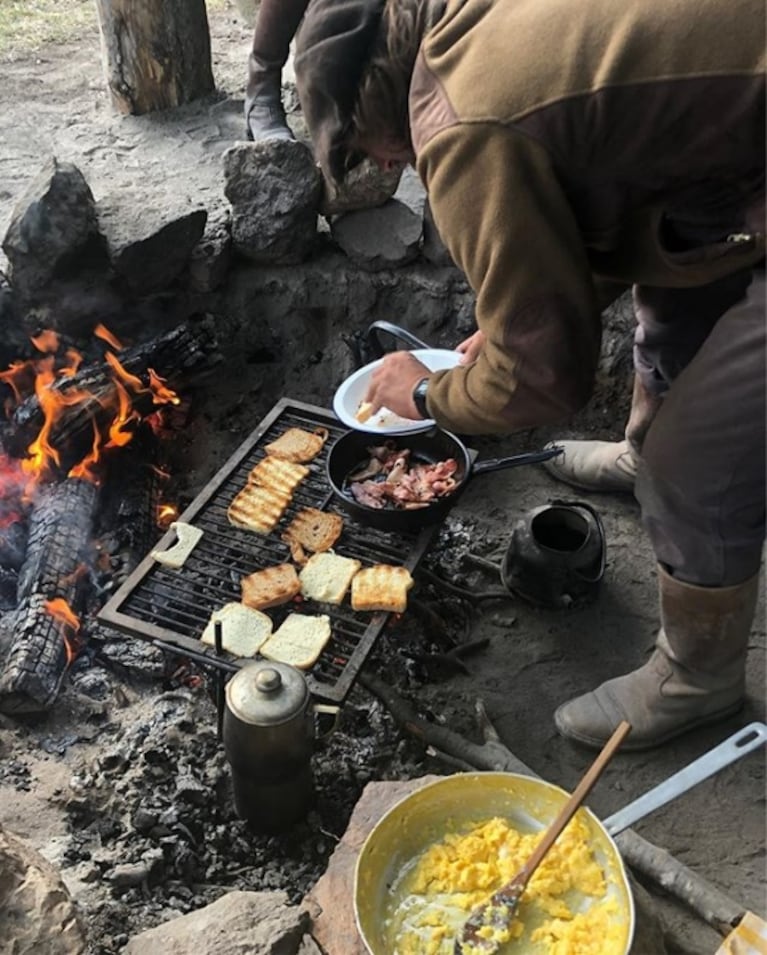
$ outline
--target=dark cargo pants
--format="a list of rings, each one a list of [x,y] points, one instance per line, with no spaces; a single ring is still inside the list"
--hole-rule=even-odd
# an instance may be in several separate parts
[[[765,534],[765,350],[765,274],[762,266],[705,286],[691,289],[634,287],[634,300],[638,323],[635,341],[635,362],[637,373],[650,392],[665,396],[643,443],[635,491],[655,555],[679,579],[704,586],[719,587],[741,583],[759,570]]]

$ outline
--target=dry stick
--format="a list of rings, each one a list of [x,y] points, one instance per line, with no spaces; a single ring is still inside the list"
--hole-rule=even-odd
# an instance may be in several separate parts
[[[393,688],[368,671],[362,671],[358,681],[385,705],[401,728],[427,745],[447,754],[451,762],[459,761],[478,770],[509,772],[540,778],[504,745],[488,717],[482,701],[477,701],[475,709],[485,742],[477,744],[455,732],[421,719],[410,702],[399,696]],[[747,909],[677,860],[674,856],[628,829],[614,838],[626,863],[682,902],[724,937],[740,922]]]

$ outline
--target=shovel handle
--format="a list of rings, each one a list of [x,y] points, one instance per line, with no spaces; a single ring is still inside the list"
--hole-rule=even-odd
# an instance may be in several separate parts
[[[767,725],[754,721],[646,793],[603,821],[603,825],[611,836],[617,835],[635,823],[733,762],[767,742]]]

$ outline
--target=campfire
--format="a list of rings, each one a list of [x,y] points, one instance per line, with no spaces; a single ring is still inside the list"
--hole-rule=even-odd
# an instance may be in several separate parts
[[[94,577],[109,559],[94,536],[94,524],[104,487],[124,461],[124,448],[140,444],[146,473],[153,467],[152,450],[167,424],[167,409],[177,409],[182,401],[169,380],[180,380],[209,358],[213,343],[205,324],[172,330],[148,343],[127,347],[103,325],[96,325],[89,348],[90,358],[49,328],[32,337],[33,356],[13,362],[1,375],[5,420],[0,427],[0,577],[4,612],[0,632],[0,711],[11,713],[41,712],[53,705],[67,669],[87,640],[88,618],[94,609]],[[157,516],[160,528],[175,511],[168,503]]]

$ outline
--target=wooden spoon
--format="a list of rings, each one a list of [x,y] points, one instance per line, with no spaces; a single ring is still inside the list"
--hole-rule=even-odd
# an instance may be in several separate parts
[[[631,729],[631,725],[624,720],[617,728],[549,827],[544,836],[526,863],[513,879],[493,894],[489,900],[476,907],[469,916],[455,942],[454,955],[477,955],[497,952],[505,942],[495,940],[510,924],[516,912],[521,897],[529,881],[549,850],[576,812]],[[484,929],[489,938],[479,933]]]

